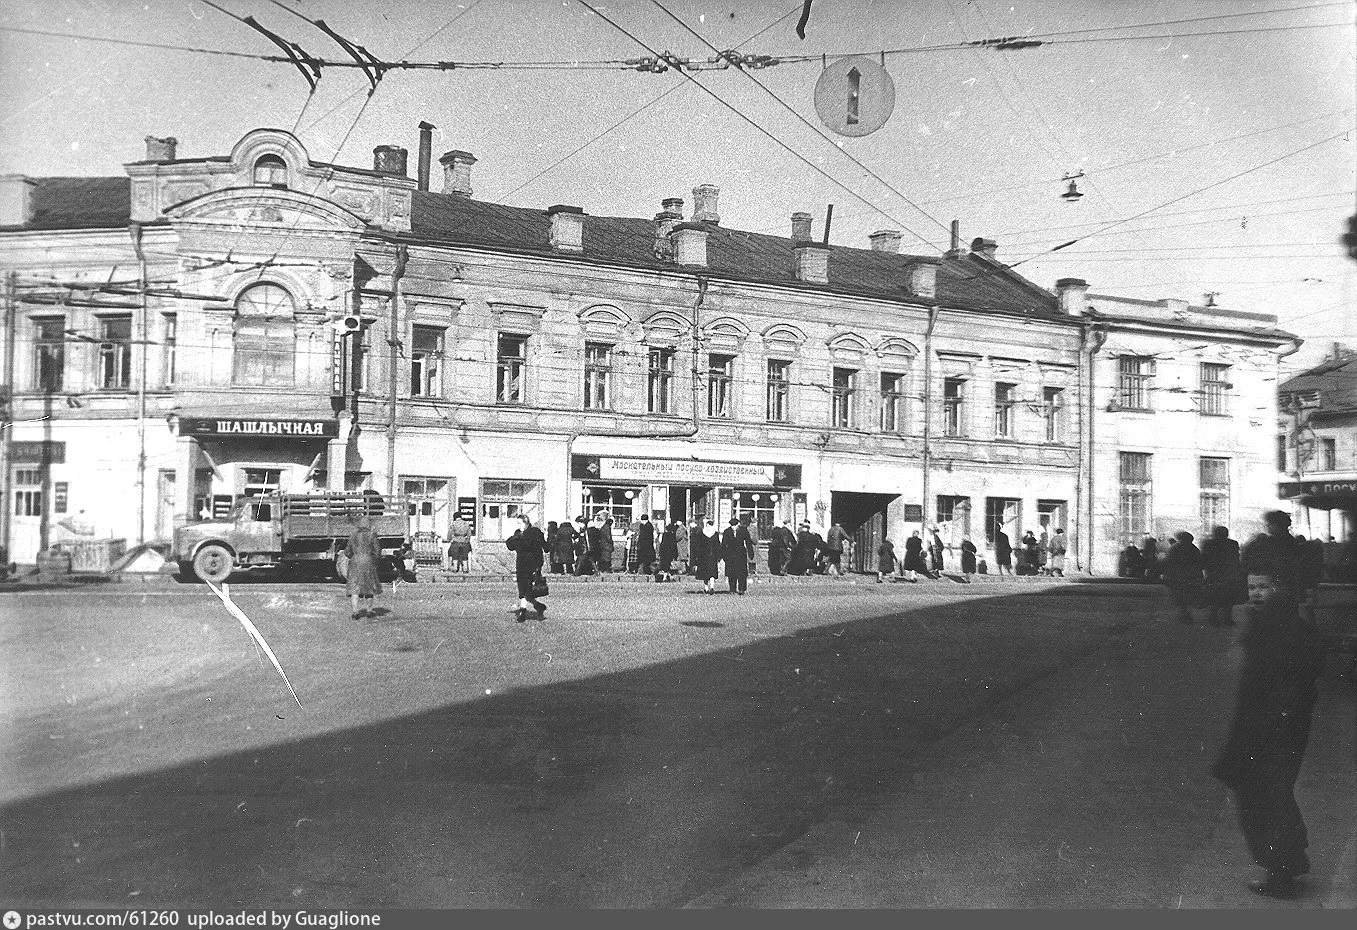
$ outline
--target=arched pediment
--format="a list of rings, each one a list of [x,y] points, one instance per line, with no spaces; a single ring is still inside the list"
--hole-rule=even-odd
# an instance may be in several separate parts
[[[707,344],[711,347],[738,351],[742,346],[749,333],[748,327],[741,321],[733,317],[720,317],[709,322],[703,329],[703,334]]]
[[[798,328],[789,324],[778,323],[770,326],[763,331],[762,336],[765,348],[774,352],[797,353],[806,342],[806,334]]]
[[[290,133],[280,129],[262,128],[247,133],[233,148],[230,156],[232,165],[240,176],[243,184],[250,184],[249,177],[255,164],[261,157],[270,156],[281,158],[291,173],[296,174],[310,169],[311,165],[307,151],[299,140]]]
[[[672,346],[688,336],[691,329],[690,321],[678,313],[668,310],[659,310],[646,318],[643,322],[644,337],[647,344],[666,346]]]
[[[907,340],[897,337],[886,337],[878,342],[874,353],[880,358],[903,362],[913,360],[918,354],[917,348]]]
[[[624,333],[625,328],[632,323],[630,317],[614,305],[599,304],[588,307],[578,313],[582,329],[587,335],[614,338],[620,338]]]
[[[300,229],[317,229],[360,232],[366,227],[364,221],[351,211],[324,198],[289,190],[252,188],[232,188],[208,193],[174,205],[165,211],[171,222],[213,226],[233,226],[250,225],[278,227],[285,230]]]
[[[831,355],[835,360],[862,362],[872,351],[870,345],[866,339],[855,333],[848,332],[837,334],[826,341]]]

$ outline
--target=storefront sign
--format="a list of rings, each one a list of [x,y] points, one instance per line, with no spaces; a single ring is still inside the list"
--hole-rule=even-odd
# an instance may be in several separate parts
[[[571,477],[583,480],[607,480],[642,483],[735,487],[800,487],[802,466],[770,463],[746,463],[576,455],[572,457]]]
[[[272,420],[196,417],[182,417],[179,422],[179,434],[183,436],[232,436],[306,438],[330,438],[338,436],[338,422],[334,420]]]
[[[23,464],[36,463],[65,464],[65,441],[10,441],[8,448],[9,461]]]
[[[1344,480],[1315,480],[1279,483],[1278,495],[1281,499],[1290,499],[1310,495],[1352,495],[1357,494],[1357,479],[1348,479]]]
[[[903,520],[907,523],[922,523],[924,517],[922,504],[910,504],[906,503],[903,507]]]

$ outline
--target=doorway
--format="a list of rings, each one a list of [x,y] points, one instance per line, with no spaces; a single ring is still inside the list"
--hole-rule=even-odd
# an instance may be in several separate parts
[[[691,486],[669,485],[668,490],[668,516],[670,520],[681,518],[690,523],[695,519],[705,519],[709,516],[714,520],[717,508],[715,489],[711,486]]]
[[[840,523],[852,542],[852,554],[847,566],[854,572],[872,573],[876,571],[878,548],[887,537],[887,515],[889,506],[900,495],[832,491],[830,523]]]

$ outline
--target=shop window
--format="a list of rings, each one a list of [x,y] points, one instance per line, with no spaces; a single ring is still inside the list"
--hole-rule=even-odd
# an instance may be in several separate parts
[[[33,387],[37,390],[45,392],[55,392],[63,389],[65,354],[65,320],[60,318],[54,319],[33,319],[34,331]]]
[[[591,521],[600,513],[610,513],[617,531],[625,531],[637,516],[636,509],[640,489],[630,487],[621,487],[586,484],[582,490],[582,513]]]
[[[1123,409],[1140,410],[1151,410],[1151,394],[1155,372],[1155,361],[1154,357],[1123,355],[1118,358],[1119,373],[1117,405]]]
[[[1055,529],[1065,529],[1068,504],[1062,500],[1041,499],[1037,501],[1038,524],[1048,535],[1053,535]]]
[[[20,517],[41,517],[43,510],[43,477],[41,468],[21,468],[14,468],[14,515]]]
[[[1199,463],[1200,509],[1200,527],[1203,536],[1209,535],[1214,527],[1218,525],[1228,526],[1230,522],[1230,459],[1226,457],[1200,457]]]
[[[964,436],[964,398],[965,380],[960,378],[945,378],[943,385],[944,434],[948,436]]]
[[[233,332],[233,383],[240,385],[276,386],[291,385],[294,380],[295,339],[294,304],[291,295],[281,286],[261,283],[244,290],[237,300]]]
[[[589,342],[585,344],[584,369],[584,409],[605,410],[610,409],[612,400],[613,356],[613,346],[604,343]]]
[[[775,493],[759,492],[736,492],[734,502],[734,514],[736,518],[749,517],[751,529],[755,531],[756,541],[768,539],[776,523],[779,495]]]
[[[440,395],[440,362],[444,353],[443,345],[444,333],[443,328],[415,325],[412,332],[410,359],[410,396],[436,397]]]
[[[287,166],[285,161],[277,155],[267,154],[257,159],[253,167],[253,182],[255,186],[261,186],[277,188],[287,188]]]
[[[252,497],[277,493],[281,490],[282,468],[244,468],[243,473],[244,478],[242,492],[245,497]]]
[[[1332,437],[1319,437],[1317,446],[1318,458],[1318,471],[1337,471],[1336,439]]]
[[[162,318],[162,367],[163,385],[168,386],[175,384],[177,360],[177,314],[164,314]]]
[[[500,333],[497,338],[496,401],[502,404],[521,404],[525,402],[524,382],[526,361],[527,337],[519,335]]]
[[[995,385],[994,394],[994,436],[1001,438],[1012,438],[1014,434],[1015,408],[1016,402],[1016,385],[1002,382]]]
[[[960,520],[963,524],[961,534],[965,535],[969,533],[969,522],[970,500],[967,496],[945,495],[938,495],[936,499],[935,524],[941,525],[950,523],[955,520]]]
[[[1212,363],[1200,363],[1200,376],[1199,412],[1204,415],[1224,416],[1228,414],[1228,394],[1232,386],[1229,382],[1231,365]]]
[[[535,526],[540,526],[542,506],[542,482],[533,480],[486,479],[481,481],[479,531],[481,540],[502,541],[508,539],[519,526],[519,516],[527,516]]]
[[[1152,494],[1152,456],[1147,453],[1121,452],[1119,456],[1119,533],[1121,545],[1139,545],[1144,537],[1151,534]]]
[[[729,419],[733,418],[732,399],[735,356],[713,353],[708,355],[707,416],[714,419]]]
[[[832,372],[832,425],[837,428],[847,429],[856,427],[856,396],[858,372],[856,370],[836,367]]]
[[[675,357],[675,350],[666,348],[650,348],[648,354],[647,411],[654,414],[668,414],[673,412],[673,384]]]
[[[1045,440],[1049,442],[1058,442],[1063,440],[1064,398],[1062,388],[1044,387],[1042,412],[1044,427]]]
[[[894,433],[903,431],[905,424],[904,412],[905,390],[905,375],[897,373],[882,373],[880,377],[880,429],[884,432]]]
[[[131,385],[131,354],[132,320],[130,315],[111,317],[102,317],[98,319],[99,332],[97,386],[105,390],[124,390]]]
[[[769,422],[784,423],[789,422],[790,368],[791,362],[783,360],[767,360],[766,406],[766,418]]]
[[[1021,539],[1021,501],[1017,499],[986,497],[985,531],[987,544],[993,546],[997,533],[1001,530],[1008,536],[1010,543],[1016,547]]]

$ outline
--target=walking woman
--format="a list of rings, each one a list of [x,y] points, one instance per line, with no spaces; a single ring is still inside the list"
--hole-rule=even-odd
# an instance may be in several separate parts
[[[1175,609],[1176,620],[1189,625],[1194,622],[1191,611],[1200,602],[1203,583],[1203,566],[1201,552],[1193,543],[1194,537],[1190,532],[1182,531],[1175,535],[1175,542],[1164,561],[1162,576],[1163,582],[1169,589]]]
[[[690,535],[689,529],[683,520],[676,518],[673,523],[675,548],[676,572],[680,574],[687,574],[689,562],[691,558]]]
[[[913,583],[918,582],[918,573],[928,574],[928,570],[923,557],[923,544],[919,531],[914,531],[910,538],[906,540],[904,566],[906,578]]]
[[[971,583],[977,567],[977,546],[968,538],[964,538],[961,545],[961,570],[966,582]]]
[[[878,549],[878,562],[877,583],[883,583],[886,576],[894,573],[897,561],[893,544],[888,538],[883,540]]]
[[[523,514],[520,518],[521,525],[506,542],[507,548],[516,552],[515,577],[519,601],[514,611],[517,622],[524,623],[530,609],[535,610],[539,621],[543,620],[547,607],[537,599],[545,594],[535,594],[534,590],[542,580],[542,570],[547,544],[541,531],[533,526],[529,517]]]
[[[1001,529],[995,532],[994,545],[997,573],[1002,576],[1006,568],[1009,575],[1013,575],[1012,564],[1013,547],[1007,534]]]
[[[557,527],[554,534],[548,537],[548,542],[552,550],[552,567],[553,573],[572,574],[574,569],[576,530],[570,521],[566,520],[561,522]]]
[[[658,551],[658,557],[659,565],[657,577],[663,580],[667,580],[672,576],[674,569],[674,563],[677,557],[676,531],[682,527],[682,523],[676,520],[667,524],[661,533]]]
[[[375,615],[373,600],[380,590],[378,567],[381,557],[379,540],[371,527],[370,518],[365,514],[360,517],[357,525],[348,538],[345,550],[347,559],[346,590],[351,599],[354,619]],[[368,606],[363,609],[358,608],[360,598],[368,602]]]
[[[699,539],[694,536],[694,556],[696,560],[696,577],[704,583],[704,588],[709,595],[714,593],[714,581],[718,575],[721,552],[717,529],[713,520],[707,519],[702,526]]]
[[[471,539],[473,532],[471,524],[459,514],[452,522],[450,526],[450,538],[448,553],[451,571],[455,573],[468,573],[469,560],[472,548]]]

